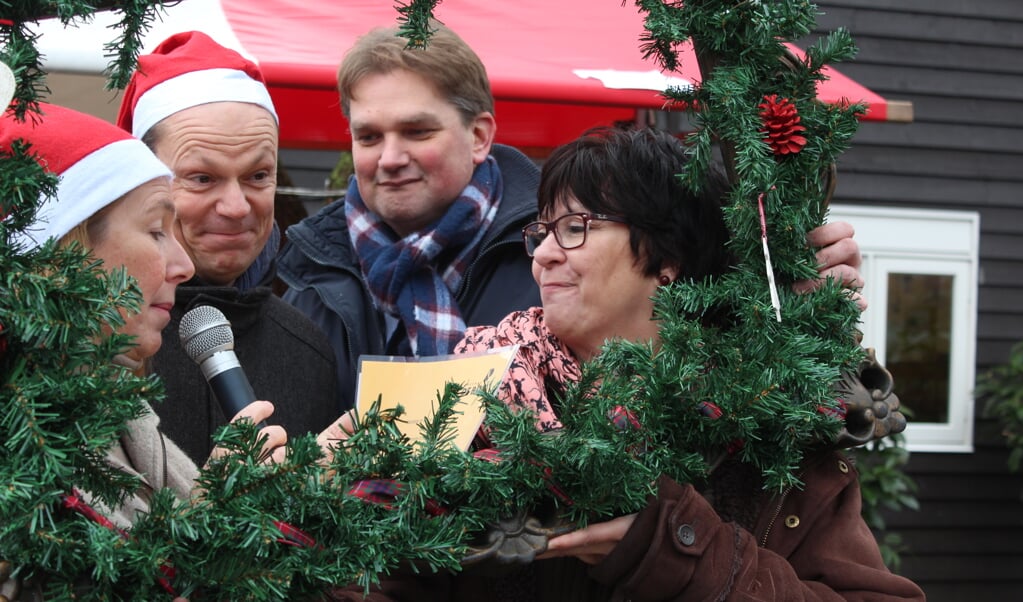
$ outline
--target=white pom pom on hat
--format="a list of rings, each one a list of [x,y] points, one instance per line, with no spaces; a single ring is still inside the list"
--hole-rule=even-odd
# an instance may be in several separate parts
[[[0,120],[0,150],[9,154],[15,140],[22,139],[30,145],[29,151],[45,170],[60,177],[55,196],[45,200],[38,209],[35,222],[14,238],[30,248],[37,247],[50,238],[60,238],[92,215],[139,186],[157,178],[171,178],[171,172],[143,143],[116,126],[97,117],[52,104],[39,103],[42,117],[28,115],[24,121],[17,121],[12,111],[5,111]]]
[[[257,65],[234,50],[223,47],[203,32],[189,31],[174,34],[162,42],[151,53],[140,57],[137,68],[123,95],[116,125],[141,138],[155,125],[165,118],[182,110],[207,103],[228,101],[252,103],[264,107],[277,120],[277,115],[262,75]]]

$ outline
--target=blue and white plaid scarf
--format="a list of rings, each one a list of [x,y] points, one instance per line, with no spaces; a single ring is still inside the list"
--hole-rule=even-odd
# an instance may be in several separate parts
[[[492,156],[475,168],[471,182],[435,224],[400,239],[379,217],[368,210],[359,194],[355,178],[351,178],[345,200],[349,234],[368,286],[379,308],[399,318],[406,329],[412,354],[422,356],[448,354],[462,337],[466,327],[454,297],[465,271],[477,254],[479,245],[497,213],[503,188],[500,172]],[[446,265],[440,265],[439,259],[449,260]]]

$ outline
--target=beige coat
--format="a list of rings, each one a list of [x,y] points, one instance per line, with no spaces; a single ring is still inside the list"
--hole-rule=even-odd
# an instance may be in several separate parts
[[[165,438],[159,430],[159,419],[147,404],[148,413],[143,417],[128,423],[127,431],[107,455],[110,464],[128,474],[141,476],[143,486],[118,509],[112,510],[87,497],[87,502],[120,527],[130,528],[137,513],[148,511],[150,499],[157,490],[168,487],[181,499],[188,499],[198,472],[197,467],[173,442]],[[9,571],[0,566],[0,600],[41,601],[38,589],[19,592],[21,584],[8,576]]]

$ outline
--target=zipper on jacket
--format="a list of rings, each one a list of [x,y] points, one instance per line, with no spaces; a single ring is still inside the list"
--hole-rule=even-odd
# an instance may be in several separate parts
[[[789,485],[782,492],[772,517],[760,541],[760,547],[766,548],[767,540],[781,512],[784,503],[793,486]]]
[[[495,249],[508,245],[515,244],[521,244],[521,241],[499,240],[481,250],[476,259],[470,265],[457,291],[454,296],[456,301],[461,301],[464,295],[469,288],[474,269],[478,261]]]

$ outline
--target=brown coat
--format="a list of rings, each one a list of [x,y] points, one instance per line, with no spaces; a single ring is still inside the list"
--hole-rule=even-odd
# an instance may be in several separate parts
[[[606,583],[612,584],[633,600],[897,600],[924,600],[923,592],[911,581],[893,574],[884,566],[875,539],[861,516],[861,495],[856,472],[849,461],[835,452],[818,456],[808,463],[802,476],[806,488],[777,496],[762,506],[753,533],[720,520],[713,508],[693,489],[662,478],[657,498],[640,515],[625,539],[591,574]]]
[[[576,560],[538,561],[512,581],[474,575],[471,569],[460,575],[438,575],[388,580],[366,600],[377,602],[408,600],[556,600],[564,602],[575,600],[665,600],[680,601],[861,600],[868,601],[925,600],[923,592],[913,582],[891,573],[883,564],[875,539],[860,515],[861,497],[855,468],[839,453],[822,453],[806,463],[802,477],[805,487],[760,503],[753,532],[725,521],[693,487],[662,478],[656,495],[638,515],[627,535],[600,565],[589,567]],[[334,599],[363,600],[360,592],[337,592]]]

